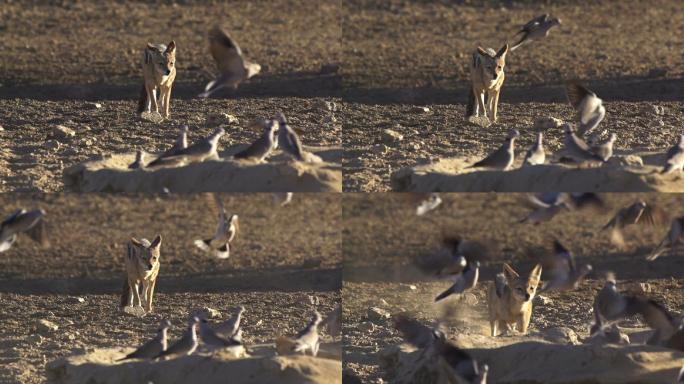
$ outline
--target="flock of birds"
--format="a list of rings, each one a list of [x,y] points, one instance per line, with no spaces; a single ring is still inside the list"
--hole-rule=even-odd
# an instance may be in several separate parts
[[[211,350],[221,349],[228,352],[237,357],[244,357],[246,352],[242,337],[243,333],[241,323],[245,310],[245,306],[238,306],[231,317],[223,323],[213,325],[203,316],[191,314],[189,319],[188,326],[179,339],[172,344],[168,346],[167,336],[171,323],[167,319],[163,319],[155,336],[140,346],[134,351],[115,361],[122,361],[130,359],[142,359],[151,360],[176,358],[193,354],[201,343]],[[329,336],[334,338],[339,336],[341,328],[341,306],[339,305],[323,319],[319,312],[315,310],[312,320],[292,338],[291,352],[304,354],[308,352],[313,356],[317,356],[320,344],[319,327],[325,327]]]
[[[575,121],[575,126],[566,122],[560,126],[564,134],[563,148],[558,161],[564,161],[569,160],[578,164],[605,164],[613,155],[613,147],[618,136],[614,133],[610,134],[606,140],[602,142],[596,141],[601,133],[596,130],[605,117],[606,111],[602,101],[595,92],[576,82],[568,82],[565,89],[568,100],[576,112]],[[507,134],[501,147],[468,168],[488,168],[506,171],[512,169],[515,159],[515,139],[521,135],[518,130],[511,129]],[[511,51],[534,40],[539,40],[548,36],[551,29],[561,24],[561,20],[548,14],[544,14],[533,19],[519,29],[516,35],[517,41],[511,46]],[[684,135],[681,135],[675,145],[667,150],[661,174],[667,174],[684,168]],[[547,161],[547,155],[543,145],[543,133],[539,132],[536,141],[525,153],[522,166],[544,165]],[[585,142],[584,136],[593,133]]]
[[[0,224],[0,253],[9,250],[16,241],[20,234],[24,234],[45,248],[50,246],[46,216],[46,211],[42,209],[27,210],[22,208],[17,210],[5,218]],[[239,233],[239,218],[237,214],[229,214],[226,209],[218,193],[206,193],[207,200],[217,218],[217,225],[213,236],[195,240],[194,244],[202,250],[220,259],[226,259],[230,257],[231,244]],[[291,203],[294,195],[291,191],[284,193],[272,193],[274,204],[282,207]]]
[[[272,119],[264,119],[253,122],[252,126],[262,130],[262,135],[245,149],[233,155],[234,159],[254,161],[258,163],[265,161],[279,147],[283,152],[296,161],[309,162],[317,162],[316,156],[304,150],[298,134],[288,123],[284,114],[279,113]],[[221,127],[216,128],[208,137],[202,138],[189,146],[187,138],[189,131],[188,126],[183,126],[179,135],[172,146],[154,159],[146,162],[146,153],[141,150],[137,151],[135,161],[128,166],[129,169],[146,169],[164,166],[185,164],[220,159],[217,150],[219,141],[226,131]]]
[[[647,344],[684,351],[684,320],[654,299],[640,295],[620,293],[614,272],[604,272],[605,284],[595,297],[593,307],[594,320],[590,327],[590,336],[587,342],[629,343],[629,337],[620,331],[616,324],[629,317],[637,315],[653,330]],[[444,236],[442,251],[420,257],[415,260],[416,266],[426,274],[435,278],[452,280],[451,286],[435,298],[435,303],[453,295],[461,295],[477,286],[479,275],[480,261],[489,257],[486,245],[454,237]],[[453,374],[470,383],[485,383],[489,367],[477,363],[471,356],[448,341],[439,324],[435,327],[429,327],[407,314],[400,314],[395,319],[395,325],[408,343],[426,350],[447,363]],[[600,227],[599,231],[611,230],[611,242],[620,248],[624,246],[623,230],[629,225],[658,225],[670,222],[670,229],[664,238],[646,258],[651,262],[670,249],[676,252],[681,240],[684,217],[678,217],[671,220],[663,209],[638,198],[634,203],[619,208],[606,224]],[[548,222],[562,212],[589,209],[604,212],[608,209],[606,203],[599,195],[592,193],[541,193],[528,195],[526,202],[533,210],[519,222],[536,224]],[[557,239],[553,239],[551,252],[542,257],[540,262],[549,273],[549,277],[538,292],[577,290],[584,277],[595,271],[590,264],[578,264],[572,252]],[[421,216],[438,207],[442,200],[438,194],[431,194],[423,199],[416,208],[416,213]],[[494,283],[497,288],[508,283],[504,274],[496,274]],[[684,367],[677,381],[684,380]]]

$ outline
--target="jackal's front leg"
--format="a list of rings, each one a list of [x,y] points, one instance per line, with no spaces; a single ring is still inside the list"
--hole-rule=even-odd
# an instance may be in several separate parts
[[[171,91],[172,87],[170,84],[168,87],[164,87],[161,91],[161,95],[162,105],[164,113],[164,117],[169,117],[170,101]]]
[[[154,290],[156,283],[156,279],[151,281],[146,284],[146,292],[145,296],[146,296],[145,310],[148,312],[152,312],[152,305]]]
[[[475,94],[477,102],[475,108],[475,117],[479,116],[480,109],[485,117],[487,116],[487,111],[485,101],[485,94],[484,92],[480,92]]]
[[[135,282],[131,288],[131,289],[134,293],[133,307],[134,306],[142,307],[142,303],[140,295],[140,284],[136,282],[136,284]]]
[[[489,117],[492,122],[496,122],[498,118],[497,115],[498,104],[499,96],[500,92],[498,90],[494,90],[494,91],[489,92],[488,98],[489,104]]]

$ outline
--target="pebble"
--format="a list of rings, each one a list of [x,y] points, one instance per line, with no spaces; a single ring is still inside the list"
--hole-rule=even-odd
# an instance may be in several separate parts
[[[403,135],[395,131],[389,129],[385,129],[382,134],[381,137],[381,141],[386,144],[392,144],[400,142],[404,139]]]
[[[221,314],[218,310],[208,307],[204,307],[202,308],[197,310],[193,313],[198,317],[208,319],[221,318]]]
[[[553,300],[545,296],[539,295],[537,298],[540,305],[544,306],[553,305]]]
[[[427,107],[414,107],[411,111],[411,112],[416,113],[429,113],[430,111],[431,110]]]
[[[390,313],[387,311],[381,308],[375,307],[370,307],[367,313],[367,319],[375,323],[382,322],[384,322],[390,318]]]
[[[35,328],[36,326],[36,332],[44,336],[49,335],[53,333],[59,329],[58,325],[48,320],[43,319],[39,319],[36,323]]]
[[[55,150],[59,149],[60,145],[60,143],[56,140],[52,140],[52,139],[44,142],[44,147],[49,150]]]
[[[366,333],[370,333],[374,331],[375,329],[375,324],[369,321],[364,321],[359,324],[358,327],[359,330]]]
[[[52,137],[58,140],[64,141],[74,137],[77,133],[72,129],[62,125],[57,125],[53,127],[52,132]]]
[[[82,297],[71,297],[69,300],[70,303],[84,303],[85,301],[86,300]]]

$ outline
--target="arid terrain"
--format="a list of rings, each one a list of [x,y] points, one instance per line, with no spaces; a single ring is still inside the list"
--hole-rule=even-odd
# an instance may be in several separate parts
[[[40,208],[46,210],[51,247],[44,250],[23,234],[10,250],[0,255],[0,300],[3,310],[0,316],[0,382],[39,383],[45,381],[45,364],[61,356],[85,353],[95,348],[136,346],[153,335],[161,319],[168,318],[172,323],[170,339],[178,337],[184,328],[190,311],[207,307],[220,311],[222,320],[228,317],[227,311],[238,305],[245,305],[244,336],[246,344],[272,343],[279,334],[291,335],[305,326],[315,308],[327,314],[340,300],[342,254],[338,229],[341,218],[341,196],[337,194],[296,194],[288,206],[278,207],[270,194],[239,194],[223,195],[225,209],[240,216],[240,232],[234,242],[230,259],[218,260],[193,245],[194,239],[211,237],[215,231],[216,219],[204,196],[72,194],[5,194],[0,197],[6,215],[17,207]],[[118,308],[124,275],[123,258],[126,243],[130,236],[151,238],[158,233],[162,234],[161,266],[154,303],[155,312],[140,318],[124,314]],[[56,331],[40,329],[39,320],[48,320],[59,327]]]
[[[334,116],[338,113],[325,102],[336,101],[339,92],[340,2],[273,0],[258,3],[240,0],[227,3],[208,4],[202,0],[168,4],[95,1],[77,2],[16,2],[3,5],[0,10],[0,120],[3,149],[0,153],[0,191],[38,191],[51,192],[63,190],[62,171],[70,165],[111,153],[131,152],[140,149],[150,152],[162,151],[170,146],[182,125],[190,126],[190,141],[208,134],[219,124],[227,127],[219,148],[254,141],[260,134],[246,128],[251,120],[284,111],[294,127],[303,129],[302,144],[320,146],[341,145],[341,127]],[[142,120],[135,112],[142,84],[142,52],[147,42],[167,44],[173,38],[177,45],[177,75],[172,94],[170,119],[159,122]],[[214,24],[226,25],[247,57],[261,65],[262,73],[244,84],[236,91],[219,92],[207,101],[195,98],[216,73],[216,66],[208,51],[207,30]],[[53,129],[59,125],[72,129],[76,135],[66,138],[53,137]],[[227,114],[238,119],[229,124]]]
[[[537,135],[532,125],[536,118],[549,116],[569,121],[575,117],[565,96],[563,81],[576,79],[582,81],[605,101],[606,117],[599,128],[619,135],[615,147],[619,150],[638,148],[663,151],[674,142],[684,121],[682,95],[684,60],[679,53],[684,47],[684,19],[677,1],[574,2],[482,1],[451,2],[441,1],[345,1],[342,23],[343,45],[343,97],[345,101],[343,124],[345,191],[390,191],[390,175],[398,169],[450,157],[468,158],[473,162],[498,147],[509,128],[519,129],[518,155],[522,156]],[[507,56],[498,123],[485,128],[467,122],[464,117],[469,84],[469,61],[477,44],[498,49],[507,40],[512,41],[517,28],[532,18],[546,12],[563,20],[544,40],[521,47]],[[558,151],[562,138],[561,131],[547,130],[546,152]],[[383,138],[383,132],[387,128],[404,137],[400,140]]]
[[[517,223],[528,213],[524,194],[441,194],[444,203],[435,210],[422,217],[415,216],[415,205],[409,194],[346,194],[343,206],[344,302],[344,346],[345,382],[353,383],[355,378],[371,383],[399,379],[379,365],[385,352],[403,341],[391,322],[370,309],[379,308],[380,312],[392,315],[406,311],[413,313],[428,325],[443,320],[448,338],[464,348],[492,348],[517,342],[543,340],[561,342],[553,338],[561,327],[581,340],[587,337],[593,315],[591,311],[594,296],[604,283],[606,271],[616,272],[619,290],[643,294],[657,300],[679,317],[684,312],[683,257],[679,256],[663,256],[650,263],[644,258],[667,232],[669,224],[652,227],[631,226],[624,231],[626,243],[624,250],[617,250],[610,242],[608,232],[598,232],[617,209],[640,198],[658,205],[672,215],[680,215],[684,196],[675,194],[602,194],[609,208],[606,212],[573,211],[560,214],[550,222],[538,226]],[[525,275],[541,256],[551,254],[550,240],[557,237],[575,256],[579,264],[590,263],[595,271],[575,291],[543,293],[544,300],[536,299],[529,336],[491,337],[487,316],[486,287],[506,261]],[[435,296],[450,286],[450,282],[430,279],[414,266],[414,259],[439,251],[442,235],[457,236],[484,244],[488,255],[483,260],[480,283],[464,302],[453,296],[437,304],[433,303]],[[507,373],[500,370],[496,361],[488,361],[492,383]],[[620,324],[627,328],[644,329],[644,325],[636,316]],[[548,273],[541,277],[548,280]]]

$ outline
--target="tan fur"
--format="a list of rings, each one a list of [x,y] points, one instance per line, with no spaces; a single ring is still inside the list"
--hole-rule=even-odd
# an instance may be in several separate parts
[[[497,122],[497,113],[500,91],[505,79],[504,69],[506,55],[508,51],[508,44],[506,44],[493,56],[483,48],[479,47],[473,55],[473,60],[471,63],[471,80],[472,84],[470,100],[475,103],[469,109],[468,114],[478,116],[480,111],[493,122]]]
[[[494,282],[490,284],[488,291],[488,299],[489,317],[492,336],[497,336],[500,330],[511,330],[511,325],[515,325],[519,332],[526,334],[528,329],[532,313],[532,302],[539,284],[542,270],[542,266],[538,263],[530,273],[528,278],[521,278],[517,272],[511,268],[508,264],[504,264],[504,274],[506,277],[507,283],[500,298],[497,294]]]
[[[141,242],[134,238],[131,238],[128,244],[125,259],[126,275],[127,275],[121,298],[121,307],[130,306],[137,306],[142,307],[143,300],[145,304],[144,310],[148,312],[152,312],[152,303],[155,286],[160,267],[160,259],[161,236],[157,235],[148,248]]]
[[[160,103],[164,117],[168,117],[169,113],[171,90],[176,74],[176,46],[174,41],[171,41],[163,52],[155,46],[148,43],[143,56],[143,72],[144,82],[139,104],[138,111],[140,113],[144,111],[151,112],[151,107],[154,106],[154,111],[159,113]],[[155,96],[159,90],[159,101]]]

